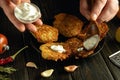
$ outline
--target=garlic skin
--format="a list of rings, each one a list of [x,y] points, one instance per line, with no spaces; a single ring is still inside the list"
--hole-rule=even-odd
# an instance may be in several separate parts
[[[26,67],[32,67],[36,69],[38,69],[38,68],[34,62],[27,62],[26,65]]]
[[[20,21],[24,23],[30,23],[34,22],[39,18],[41,17],[41,13],[39,9],[35,4],[31,3],[23,2],[25,3],[22,3],[18,5],[17,6],[14,10],[14,14],[16,18]]]
[[[50,77],[54,71],[54,69],[49,69],[44,71],[41,73],[42,78],[43,77]]]
[[[75,65],[68,65],[70,66],[66,66],[64,67],[65,71],[69,72],[73,72],[79,67]]]

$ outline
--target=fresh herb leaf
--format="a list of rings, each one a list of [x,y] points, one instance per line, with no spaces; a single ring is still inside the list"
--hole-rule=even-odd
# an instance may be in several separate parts
[[[0,72],[2,72],[10,74],[16,71],[16,69],[12,67],[6,67],[0,66]]]
[[[8,75],[4,75],[0,74],[0,80],[11,80],[11,79]]]

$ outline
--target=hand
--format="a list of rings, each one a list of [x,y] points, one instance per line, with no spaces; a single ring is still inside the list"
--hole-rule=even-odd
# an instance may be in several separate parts
[[[94,3],[93,3],[91,11],[90,12],[89,7],[87,3],[89,3],[87,1],[89,0],[80,0],[80,10],[81,14],[87,18],[88,20],[93,19],[91,20],[95,20],[99,22],[107,22],[113,18],[117,13],[119,9],[119,4],[118,0],[94,0]]]
[[[23,2],[30,2],[30,0],[0,0],[0,7],[1,7],[8,18],[14,25],[19,31],[24,32],[25,30],[26,29],[27,29],[33,32],[37,31],[36,26],[35,28],[35,24],[40,25],[42,25],[42,22],[39,18],[36,22],[29,24],[25,24],[17,20],[14,15],[14,8],[15,8],[17,4],[19,4]]]

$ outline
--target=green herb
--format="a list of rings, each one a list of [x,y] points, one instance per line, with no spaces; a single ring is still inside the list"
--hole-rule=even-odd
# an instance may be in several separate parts
[[[0,80],[11,80],[11,79],[8,75],[4,75],[0,74]]]
[[[6,67],[0,66],[0,72],[2,72],[10,74],[16,71],[16,69],[12,67]],[[1,79],[0,78],[0,80],[1,80]]]

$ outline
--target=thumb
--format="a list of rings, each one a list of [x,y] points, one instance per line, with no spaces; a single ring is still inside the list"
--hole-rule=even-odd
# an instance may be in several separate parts
[[[15,4],[20,4],[21,2],[21,0],[13,0],[11,1]]]
[[[94,20],[95,21],[101,13],[105,6],[106,6],[107,0],[95,0],[95,4],[94,2],[91,12],[91,16],[92,20]]]

